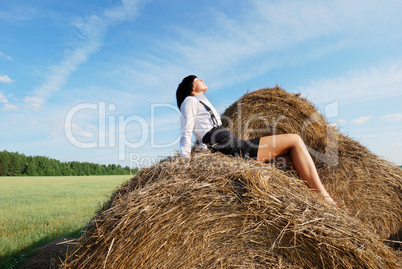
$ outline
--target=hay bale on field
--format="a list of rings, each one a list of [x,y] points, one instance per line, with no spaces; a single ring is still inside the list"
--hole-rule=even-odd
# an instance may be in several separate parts
[[[393,164],[382,159],[372,153],[366,148],[350,138],[340,133],[338,129],[330,125],[311,103],[297,94],[289,93],[278,87],[257,90],[246,94],[226,109],[222,116],[225,126],[241,138],[248,139],[272,134],[295,133],[302,137],[314,159],[320,176],[329,193],[339,202],[343,201],[352,215],[357,217],[373,231],[384,239],[397,232],[402,228],[402,169]]]
[[[73,252],[76,246],[74,245],[77,240],[73,238],[59,238],[33,251],[29,260],[24,263],[19,269],[55,269],[60,267],[60,266],[69,254],[69,253]]]
[[[378,236],[370,232],[356,219],[324,202],[299,179],[276,168],[272,165],[225,156],[219,153],[214,154],[201,152],[189,159],[173,158],[142,170],[113,196],[113,200],[103,209],[95,219],[84,237],[80,239],[81,245],[75,254],[65,262],[65,268],[285,268],[397,268],[397,260],[392,251],[379,240]]]

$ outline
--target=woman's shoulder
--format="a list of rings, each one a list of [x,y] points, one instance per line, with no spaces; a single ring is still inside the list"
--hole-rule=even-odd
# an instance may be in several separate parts
[[[198,104],[199,100],[198,102],[198,99],[193,96],[187,96],[184,100],[182,104],[182,106],[191,105]]]
[[[182,112],[185,111],[193,110],[198,109],[199,104],[200,104],[198,99],[196,97],[192,96],[187,96],[181,105],[180,109]]]

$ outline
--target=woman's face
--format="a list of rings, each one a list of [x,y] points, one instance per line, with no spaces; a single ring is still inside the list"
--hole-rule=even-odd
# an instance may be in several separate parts
[[[193,96],[205,93],[208,88],[204,82],[203,80],[199,80],[198,78],[195,78],[193,82],[193,90],[191,94]]]

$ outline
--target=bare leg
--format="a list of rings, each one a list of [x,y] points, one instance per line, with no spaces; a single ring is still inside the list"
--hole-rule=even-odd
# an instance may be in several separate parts
[[[288,153],[285,154],[280,156],[278,156],[268,162],[271,163],[275,164],[275,166],[281,169],[284,169],[289,168],[292,166],[290,154]]]
[[[329,203],[336,205],[334,201],[323,186],[318,174],[314,163],[304,143],[299,135],[293,134],[282,134],[278,135],[261,137],[257,157],[257,161],[267,162],[278,156],[281,156],[285,154],[289,154],[293,165],[300,175],[306,182],[309,187],[323,197]]]

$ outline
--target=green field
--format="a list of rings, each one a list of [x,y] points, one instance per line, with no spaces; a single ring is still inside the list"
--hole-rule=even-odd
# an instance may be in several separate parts
[[[130,178],[130,175],[118,176],[88,176],[66,177],[0,177],[0,268],[17,268],[27,257],[32,250],[61,237],[79,237],[86,224],[91,220],[95,213],[117,187]]]

